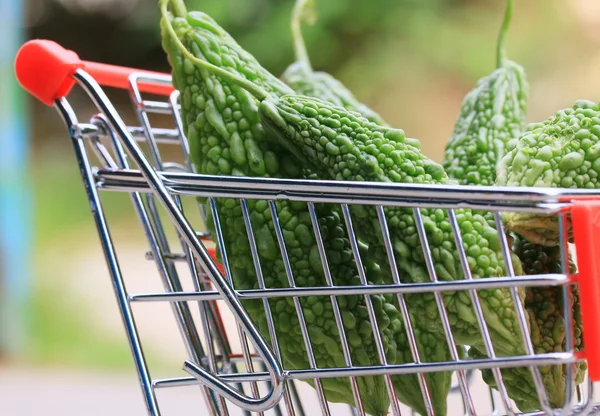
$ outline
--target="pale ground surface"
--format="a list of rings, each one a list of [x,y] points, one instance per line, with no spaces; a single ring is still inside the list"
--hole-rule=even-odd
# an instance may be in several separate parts
[[[134,370],[123,373],[105,373],[59,369],[55,370],[47,369],[40,370],[13,366],[0,368],[0,416],[58,415],[65,416],[125,415],[132,416],[145,414],[140,388]],[[96,243],[89,249],[82,249],[74,258],[78,259],[67,264],[63,279],[68,283],[68,296],[78,296],[83,304],[88,305],[85,313],[95,320],[97,330],[120,337],[125,343],[122,326],[101,250]],[[145,345],[156,353],[170,366],[169,371],[152,374],[157,378],[188,376],[181,369],[181,364],[187,356],[170,309],[167,304],[135,304],[138,329]],[[130,293],[162,290],[154,264],[142,258],[146,248],[138,243],[117,244],[122,272],[126,276]],[[207,414],[198,388],[192,386],[159,390],[157,394],[163,415]],[[471,393],[479,414],[489,414],[491,410],[488,391],[477,373],[471,387]],[[321,413],[314,389],[301,382],[299,387],[307,415],[313,416]],[[450,399],[448,415],[455,416],[464,414],[459,394],[454,394]],[[230,315],[222,305],[221,310],[231,339],[237,341],[237,334]],[[334,405],[330,407],[333,415],[349,414],[346,406]],[[232,344],[234,351],[240,351],[238,342]],[[232,409],[231,415],[243,414]],[[185,269],[183,264],[178,269],[183,273]],[[183,287],[190,288],[190,283],[186,282]],[[402,415],[410,415],[406,408]],[[80,273],[85,270],[85,279]],[[198,316],[197,308],[192,312]]]
[[[4,416],[35,416],[40,415],[83,416],[124,415],[131,416],[146,415],[140,389],[134,374],[116,375],[96,372],[35,370],[28,368],[11,367],[0,369],[0,413]],[[164,416],[179,415],[205,415],[203,400],[198,389],[194,387],[181,387],[161,390],[157,393],[159,405]],[[303,383],[298,385],[301,394],[304,398],[303,404],[307,415],[314,416],[320,414],[320,408],[314,390]],[[483,403],[476,408],[483,414],[490,414],[490,408],[487,402],[487,391],[478,383],[471,390],[475,400]],[[463,415],[460,400],[456,396],[451,398],[448,415]],[[349,415],[348,408],[342,405],[330,405],[332,415]],[[240,411],[230,407],[230,415],[243,415]],[[403,415],[411,415],[403,407]],[[265,414],[270,416],[275,413],[271,411]]]

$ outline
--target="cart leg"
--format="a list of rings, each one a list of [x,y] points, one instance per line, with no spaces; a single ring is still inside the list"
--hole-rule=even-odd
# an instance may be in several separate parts
[[[139,193],[131,193],[130,197],[135,211],[141,224],[152,254],[152,258],[155,262],[165,289],[173,292],[182,290],[181,285],[174,266],[165,260],[164,253],[169,253],[169,248],[162,243],[167,241],[163,233],[159,232],[163,229],[156,211],[149,202],[147,209]],[[174,314],[188,352],[192,358],[199,362],[205,356],[195,324],[187,303],[171,303]],[[122,169],[128,169],[129,165],[125,151],[111,129],[104,115],[100,114],[93,117],[91,122],[101,126],[111,139],[112,145],[117,158],[117,166]],[[220,406],[215,394],[202,385],[203,397],[211,415],[224,416],[224,412]]]
[[[160,413],[147,364],[144,355],[126,290],[109,230],[98,193],[93,178],[89,161],[86,156],[85,145],[82,139],[77,132],[70,128],[77,124],[75,114],[65,99],[56,101],[56,106],[63,117],[70,131],[75,154],[84,185],[90,207],[101,241],[102,246],[112,279],[113,286],[134,361],[140,382],[148,413],[154,416],[159,416]]]

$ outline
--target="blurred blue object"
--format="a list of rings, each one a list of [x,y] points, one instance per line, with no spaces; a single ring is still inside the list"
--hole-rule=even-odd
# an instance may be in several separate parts
[[[19,353],[23,345],[25,333],[25,309],[31,288],[31,266],[33,261],[31,250],[32,218],[28,155],[28,128],[24,98],[25,93],[17,82],[14,71],[14,61],[17,51],[24,41],[25,33],[23,26],[24,17],[22,0],[1,0],[0,5],[0,200],[0,355],[11,356]]]

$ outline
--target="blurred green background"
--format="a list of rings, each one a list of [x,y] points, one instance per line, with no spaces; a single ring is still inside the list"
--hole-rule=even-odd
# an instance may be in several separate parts
[[[421,140],[424,153],[440,162],[445,142],[450,134],[464,96],[479,78],[494,70],[495,42],[505,3],[499,0],[315,0],[319,20],[302,30],[314,68],[332,73],[352,90],[359,99],[379,112],[388,122]],[[34,282],[26,310],[24,350],[14,360],[24,363],[131,370],[131,361],[99,244],[67,133],[56,111],[26,96],[30,144],[29,171],[32,183],[34,240],[31,261]],[[597,0],[520,0],[517,4],[507,42],[508,56],[525,67],[531,87],[528,121],[540,120],[579,98],[600,101],[600,11]],[[159,15],[157,0],[29,0],[25,2],[24,38],[47,38],[77,52],[82,59],[160,71],[170,71],[160,44],[158,25]],[[289,21],[294,0],[186,0],[187,8],[205,11],[234,36],[236,40],[274,74],[280,74],[293,60]],[[111,194],[104,196],[113,231],[131,253],[132,271],[142,270],[144,243],[126,196]],[[131,112],[131,104],[126,94],[110,93],[120,111]],[[72,105],[80,111],[93,111],[84,95],[73,92]],[[149,354],[168,360],[158,341],[148,348]]]

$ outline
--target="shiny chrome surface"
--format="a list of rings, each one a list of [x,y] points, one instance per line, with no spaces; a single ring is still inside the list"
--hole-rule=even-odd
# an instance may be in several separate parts
[[[425,373],[455,370],[457,381],[451,393],[462,397],[462,414],[480,415],[470,388],[473,373],[481,369],[490,369],[499,388],[490,394],[493,414],[520,414],[507,395],[500,368],[529,367],[543,410],[532,414],[598,414],[600,409],[592,400],[593,384],[588,381],[586,395],[574,383],[574,333],[573,312],[564,304],[567,352],[535,354],[529,337],[523,305],[516,300],[518,287],[560,286],[566,299],[571,296],[564,214],[575,197],[600,195],[594,190],[434,185],[255,178],[197,174],[189,160],[189,148],[183,128],[176,91],[165,101],[145,100],[138,87],[138,82],[170,83],[170,77],[131,76],[129,93],[140,126],[127,126],[96,82],[83,70],[76,71],[75,78],[99,110],[87,123],[79,123],[66,98],[55,103],[67,126],[108,267],[148,413],[161,415],[155,389],[198,385],[207,408],[190,410],[190,414],[228,415],[233,406],[245,409],[245,413],[306,415],[296,386],[297,379],[313,381],[321,415],[333,414],[322,386],[324,378],[348,377],[354,400],[354,408],[349,408],[349,414],[365,414],[356,377],[383,375],[393,415],[401,415],[391,377],[397,374],[417,374],[428,416],[434,415]],[[438,279],[421,212],[427,208],[446,209],[456,246],[464,246],[455,211],[465,208],[493,211],[508,276],[482,279],[472,277],[465,250],[457,250],[465,280],[445,281]],[[414,363],[397,365],[387,363],[383,340],[376,329],[373,334],[379,365],[361,366],[353,363],[337,297],[355,294],[364,298],[372,328],[378,328],[371,295],[392,294],[398,301]],[[516,276],[507,255],[509,250],[500,215],[507,211],[560,214],[563,273],[531,276]],[[98,191],[128,193],[148,244],[145,258],[155,263],[165,291],[157,293],[127,293]],[[188,354],[180,372],[167,379],[152,379],[136,328],[132,305],[143,302],[169,302]],[[298,288],[288,256],[275,203],[281,200],[306,202],[324,274],[322,286]],[[493,347],[477,291],[497,288],[510,289],[526,353],[520,356],[498,357]],[[258,289],[235,289],[216,202],[220,197],[239,200],[257,279]],[[321,234],[316,205],[324,202],[340,206],[361,283],[355,286],[335,286]],[[427,282],[403,283],[397,267],[384,207],[407,207],[413,212],[429,278]],[[374,205],[392,273],[393,283],[377,285],[367,283],[350,209],[353,204]],[[300,301],[309,296],[327,296],[331,302],[345,367],[319,369],[312,347],[309,330]],[[405,294],[432,293],[452,359],[445,362],[423,362],[418,351],[415,332],[410,320]],[[288,288],[266,288],[247,201],[253,199],[267,200],[287,280]],[[464,291],[471,301],[488,359],[460,359],[442,296],[446,291]],[[281,345],[275,330],[275,319],[270,300],[289,298],[295,309],[310,369],[288,369],[281,359]],[[562,408],[551,410],[538,365],[567,365],[567,400]],[[267,343],[244,309],[241,300],[261,299],[271,343]],[[188,218],[191,210],[182,202],[200,196],[209,202],[205,205],[195,202],[194,207],[206,224],[209,209],[216,233],[212,237],[207,229],[194,229]],[[235,318],[237,332],[227,332],[216,302],[223,300]],[[211,237],[220,251],[223,274],[209,255],[202,237]],[[151,125],[149,114],[171,115],[174,128],[156,128]],[[174,265],[185,262],[194,290],[183,290],[182,278]],[[161,150],[164,146],[181,151],[179,160],[167,160]],[[240,350],[234,349],[231,337],[237,333]],[[176,239],[168,237],[170,226],[175,230]],[[192,307],[199,311],[199,321],[192,316]],[[169,215],[166,223],[159,213],[161,209]]]

